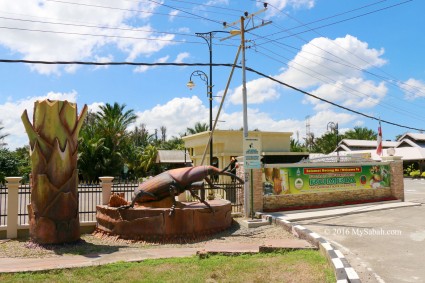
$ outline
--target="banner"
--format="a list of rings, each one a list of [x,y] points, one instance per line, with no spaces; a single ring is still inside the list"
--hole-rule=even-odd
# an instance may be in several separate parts
[[[313,167],[266,168],[263,169],[263,186],[265,195],[296,194],[308,193],[327,192],[346,190],[367,189],[386,188],[390,187],[390,172],[389,165],[359,165],[357,166]]]

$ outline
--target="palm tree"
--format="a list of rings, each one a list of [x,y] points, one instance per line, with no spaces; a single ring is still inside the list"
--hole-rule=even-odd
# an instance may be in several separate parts
[[[293,139],[291,139],[290,142],[290,151],[293,152],[307,152],[308,150],[305,145],[301,144],[300,142]]]
[[[1,126],[1,121],[0,123],[0,148],[1,148],[6,145],[7,145],[7,144],[3,142],[4,138],[5,138],[10,134],[2,134],[1,131],[5,128]]]
[[[145,149],[142,155],[140,160],[141,162],[140,166],[144,169],[145,172],[149,172],[155,163],[156,159],[157,153],[158,152],[156,147],[152,145],[148,145]]]
[[[209,131],[209,125],[208,127],[207,123],[203,123],[197,122],[194,126],[194,128],[187,128],[187,133],[192,135],[197,133],[206,132],[204,131]]]
[[[377,136],[377,133],[372,130],[365,127],[354,127],[354,129],[352,130],[347,131],[343,136],[343,137],[348,139],[367,140],[376,140]]]
[[[126,104],[121,105],[116,102],[112,105],[108,103],[104,106],[99,107],[101,111],[96,114],[97,129],[99,134],[98,137],[104,138],[104,145],[109,151],[107,156],[103,156],[105,170],[104,174],[115,176],[120,174],[124,165],[125,159],[124,161],[123,154],[130,143],[129,133],[127,131],[128,126],[135,121],[137,117],[132,109],[125,111]]]
[[[79,166],[81,174],[86,178],[96,179],[102,175],[119,176],[122,172],[125,163],[127,163],[125,157],[130,150],[131,141],[130,134],[127,130],[128,126],[135,121],[137,117],[132,110],[125,110],[126,105],[115,103],[112,105],[107,103],[106,105],[100,107],[99,113],[89,113],[86,119],[80,135],[79,158]]]

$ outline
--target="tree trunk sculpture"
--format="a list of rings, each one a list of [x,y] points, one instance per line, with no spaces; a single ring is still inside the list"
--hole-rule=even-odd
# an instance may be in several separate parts
[[[78,208],[78,194],[77,153],[78,135],[87,112],[87,108],[85,104],[79,118],[77,111],[77,104],[66,101],[57,101],[44,100],[35,102],[34,106],[33,125],[29,121],[26,109],[21,117],[29,138],[30,146],[30,155],[32,167],[31,182],[31,202],[29,206],[30,228],[30,236],[33,241],[43,244],[56,244],[77,241],[80,237],[80,230]]]

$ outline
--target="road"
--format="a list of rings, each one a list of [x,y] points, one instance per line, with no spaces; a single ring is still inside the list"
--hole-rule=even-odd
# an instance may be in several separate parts
[[[359,275],[362,282],[425,282],[425,185],[425,180],[417,180],[405,179],[405,195],[406,201],[419,202],[424,205],[386,210],[311,220],[299,221],[300,224],[321,235],[335,245],[346,257]]]

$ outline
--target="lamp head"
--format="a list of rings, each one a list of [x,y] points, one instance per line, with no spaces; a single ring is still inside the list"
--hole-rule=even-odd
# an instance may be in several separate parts
[[[194,82],[190,80],[187,84],[187,87],[191,90],[194,86],[195,88],[195,86]]]

